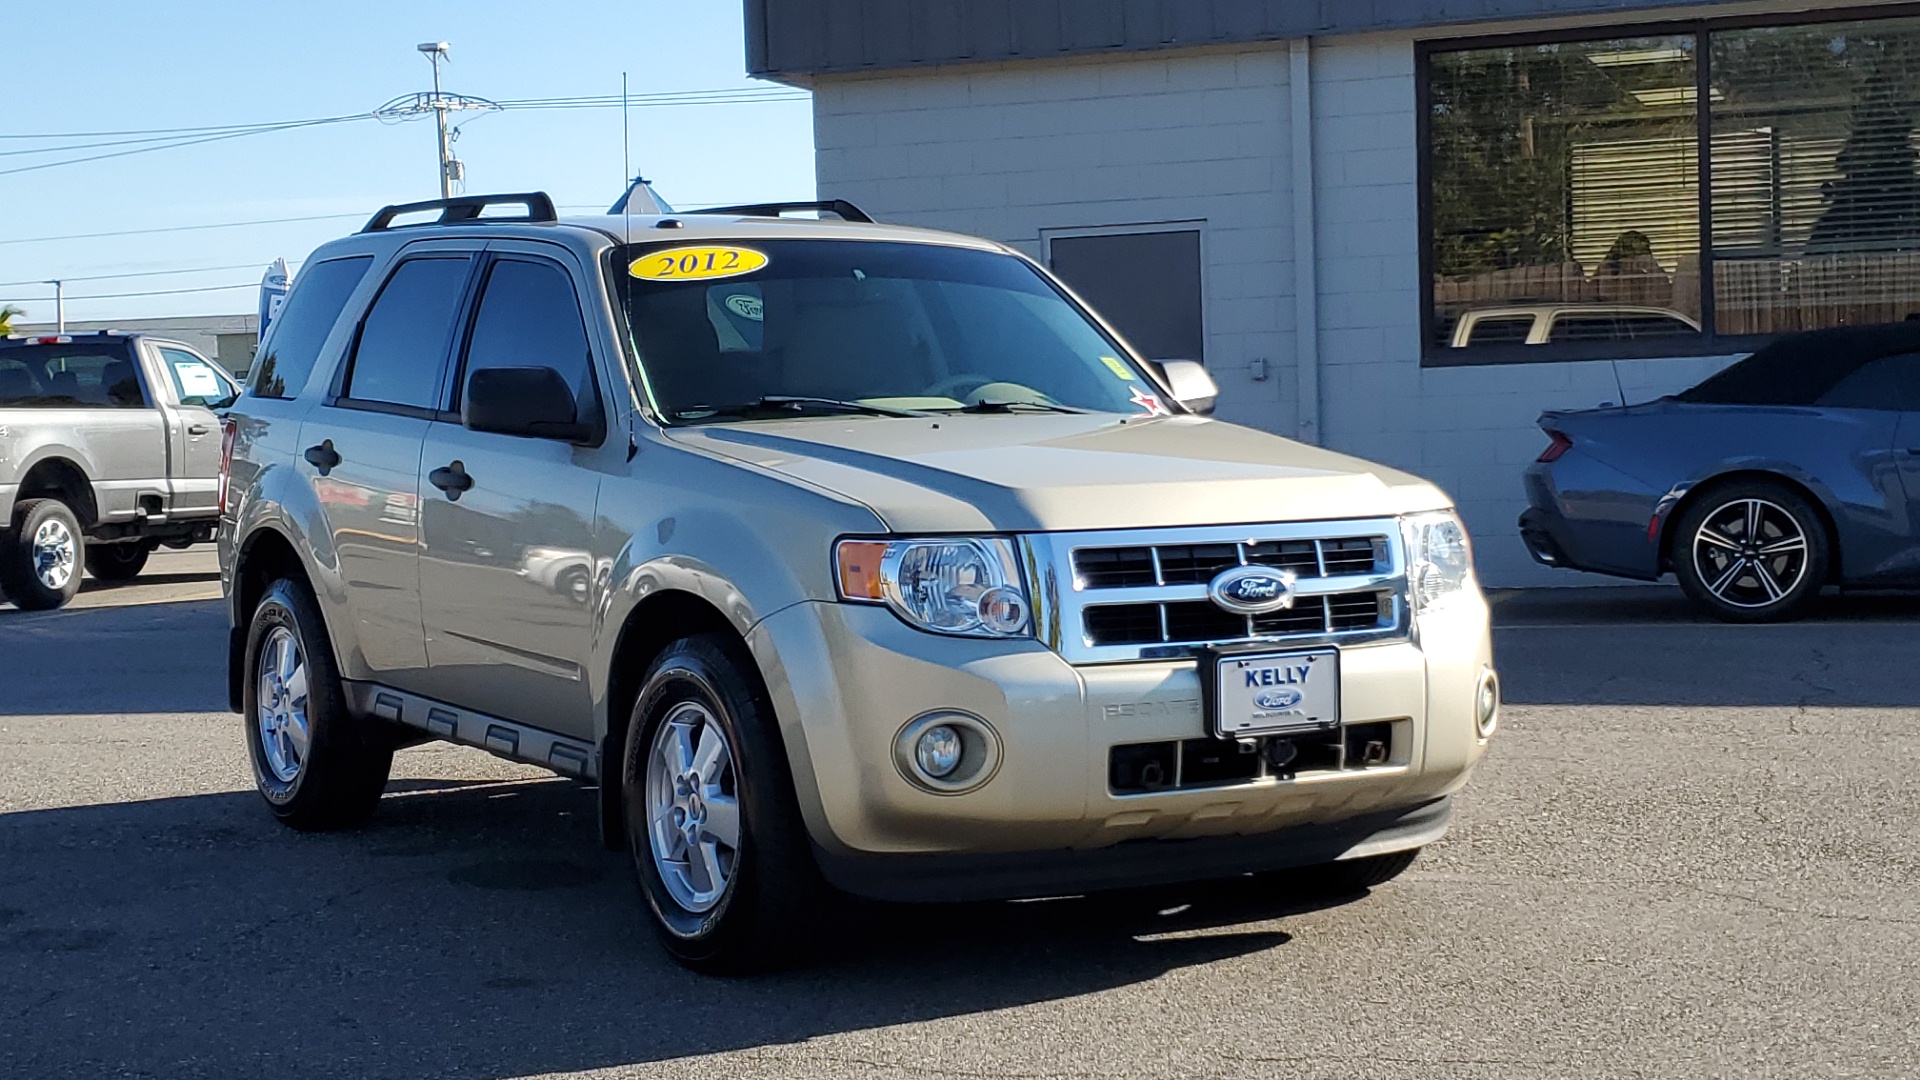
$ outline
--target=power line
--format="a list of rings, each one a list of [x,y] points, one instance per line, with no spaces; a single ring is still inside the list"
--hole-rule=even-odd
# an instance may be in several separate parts
[[[57,276],[62,282],[75,282],[124,279],[179,275],[243,269],[258,267],[264,269],[265,263],[248,263],[213,267],[186,268],[127,273],[80,276],[47,275],[43,277],[16,281],[0,282],[0,287],[43,284]]]
[[[175,289],[76,295],[70,295],[64,298],[69,301],[82,300],[176,295],[258,288],[260,283],[256,281],[228,285]],[[49,296],[15,298],[10,300],[0,300],[0,303],[18,303],[43,302],[53,298]]]
[[[73,240],[173,233],[203,230],[356,218],[363,219],[371,216],[363,211],[340,214],[317,215],[153,228],[118,230],[94,233],[0,239],[0,245],[4,245]]]
[[[98,161],[267,133],[372,118],[370,113],[286,123],[278,126],[255,128],[220,134],[174,140],[158,145],[141,146],[134,149],[68,159],[0,170],[0,176],[5,176],[75,164]]]
[[[290,121],[273,121],[267,122],[188,127],[47,133],[30,134],[14,133],[0,133],[0,139],[13,140],[43,140],[155,135],[193,135],[249,129],[278,127]]]

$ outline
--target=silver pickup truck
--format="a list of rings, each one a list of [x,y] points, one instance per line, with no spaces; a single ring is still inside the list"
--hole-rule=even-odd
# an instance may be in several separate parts
[[[135,577],[157,545],[179,548],[211,540],[217,520],[222,449],[218,411],[232,404],[238,388],[220,367],[181,342],[113,332],[0,337],[0,591],[23,610],[58,608],[78,593],[81,563],[99,580],[118,581]]]

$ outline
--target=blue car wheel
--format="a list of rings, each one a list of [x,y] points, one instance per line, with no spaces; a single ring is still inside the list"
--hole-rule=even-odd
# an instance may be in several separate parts
[[[1785,485],[1761,481],[1730,484],[1708,492],[1683,513],[1673,533],[1671,560],[1680,583],[1689,596],[1722,620],[1742,622],[1782,621],[1803,616],[1829,578],[1830,540],[1821,518],[1804,498]]]

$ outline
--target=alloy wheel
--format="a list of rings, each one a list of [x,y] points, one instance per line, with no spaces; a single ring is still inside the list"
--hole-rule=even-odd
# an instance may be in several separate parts
[[[739,863],[741,827],[733,751],[719,723],[706,705],[688,700],[677,704],[657,729],[649,755],[645,785],[648,841],[655,869],[671,898],[688,913],[699,914],[712,910],[720,902]]]
[[[1790,511],[1767,499],[1746,498],[1730,501],[1704,516],[1693,540],[1693,558],[1699,581],[1714,597],[1735,608],[1758,609],[1781,603],[1802,583],[1808,570],[1809,542],[1805,529]]]
[[[65,523],[54,517],[42,523],[35,532],[32,541],[32,556],[35,575],[46,588],[56,591],[64,589],[76,571],[78,545],[74,536]]]
[[[278,782],[291,784],[298,777],[311,748],[311,728],[308,707],[308,666],[298,639],[287,627],[277,625],[269,633],[260,650],[257,678],[257,726],[265,763]]]

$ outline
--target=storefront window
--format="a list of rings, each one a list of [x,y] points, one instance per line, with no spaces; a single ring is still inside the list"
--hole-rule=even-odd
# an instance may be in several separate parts
[[[1651,335],[1695,336],[1699,309],[1699,209],[1693,37],[1661,36],[1437,53],[1431,58],[1429,124],[1435,345],[1463,348],[1486,339],[1476,329],[1499,309],[1554,307],[1555,333],[1532,335],[1536,343],[1632,338],[1636,328]]]
[[[1720,31],[1710,37],[1715,98],[1711,108],[1715,323],[1722,335],[1775,334],[1820,327],[1893,321],[1920,310],[1920,172],[1916,171],[1915,129],[1920,113],[1920,19],[1895,20]]]
[[[1483,47],[1434,47],[1426,53],[1425,178],[1429,290],[1427,363],[1436,365],[1629,355],[1654,356],[1743,350],[1763,336],[1830,326],[1895,321],[1920,311],[1920,171],[1914,131],[1920,120],[1920,18],[1757,27],[1705,25],[1689,33],[1623,34],[1582,41],[1539,41]],[[1703,198],[1699,156],[1709,145],[1708,198]],[[1713,242],[1702,252],[1702,222]]]

